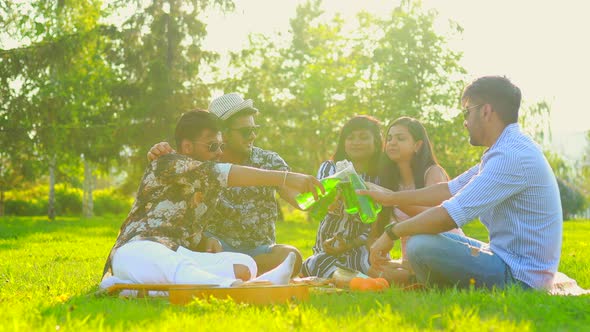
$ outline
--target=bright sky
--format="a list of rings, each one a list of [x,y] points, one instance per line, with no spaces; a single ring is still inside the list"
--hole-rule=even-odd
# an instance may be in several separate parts
[[[532,103],[546,99],[552,107],[552,128],[554,136],[581,131],[590,130],[590,103],[584,98],[590,94],[590,21],[588,17],[590,10],[590,2],[583,0],[564,0],[558,1],[528,0],[423,0],[424,8],[435,8],[439,13],[440,22],[436,25],[442,35],[448,33],[447,19],[451,19],[459,23],[464,29],[463,35],[450,40],[449,46],[454,50],[464,52],[462,64],[473,78],[488,74],[506,75],[521,88],[525,101]],[[247,34],[251,32],[262,33],[284,32],[288,30],[289,19],[295,15],[295,6],[304,0],[237,0],[235,13],[211,15],[208,20],[208,37],[206,46],[223,53],[229,50],[237,50],[246,46]],[[400,1],[366,0],[324,0],[325,12],[341,12],[346,19],[353,20],[355,13],[361,9],[377,13],[386,13]]]

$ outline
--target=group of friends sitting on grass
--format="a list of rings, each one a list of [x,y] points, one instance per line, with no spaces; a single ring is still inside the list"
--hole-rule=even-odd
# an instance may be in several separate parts
[[[503,76],[484,76],[465,86],[461,99],[465,127],[472,145],[487,147],[479,163],[452,180],[438,162],[424,126],[416,119],[405,117],[394,119],[381,134],[380,122],[371,116],[355,116],[343,126],[333,158],[320,165],[317,177],[293,172],[279,154],[253,146],[258,128],[254,119],[258,112],[252,102],[233,92],[214,99],[207,110],[195,110],[184,113],[177,123],[175,131],[176,151],[166,142],[156,144],[148,153],[149,164],[143,176],[133,205],[108,256],[101,284],[102,289],[117,283],[156,284],[194,284],[233,287],[262,280],[284,286],[294,276],[330,278],[340,266],[375,277],[383,277],[393,285],[422,284],[426,286],[543,289],[551,288],[559,264],[562,240],[562,211],[556,179],[540,147],[521,131],[517,121],[522,96],[520,89]],[[340,197],[330,206],[319,226],[312,255],[304,259],[298,249],[289,244],[276,244],[275,227],[279,211],[276,195],[298,208],[295,198],[299,193],[312,192],[316,199],[325,191],[319,179],[335,174],[337,161],[350,160],[369,188],[355,193],[369,196],[384,207],[377,221],[371,224],[362,223],[358,215],[348,214]],[[460,227],[478,218],[489,231],[489,244],[467,237]],[[402,256],[394,260],[389,254],[397,240],[401,241]]]

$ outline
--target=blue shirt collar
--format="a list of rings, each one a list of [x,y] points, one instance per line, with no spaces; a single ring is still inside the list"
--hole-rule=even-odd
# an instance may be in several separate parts
[[[486,152],[496,147],[496,146],[500,146],[503,141],[507,138],[514,135],[514,134],[518,134],[520,131],[520,127],[518,123],[513,123],[506,126],[501,134],[497,139],[495,143],[488,149],[487,148]]]

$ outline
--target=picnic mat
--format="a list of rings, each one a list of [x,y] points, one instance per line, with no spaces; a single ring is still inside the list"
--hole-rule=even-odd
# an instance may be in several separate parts
[[[590,294],[590,290],[581,288],[574,279],[571,278],[561,272],[557,272],[555,276],[553,287],[548,291],[552,295],[559,295],[576,296]]]
[[[216,285],[172,284],[131,284],[117,283],[107,288],[106,293],[113,295],[118,294],[126,296],[142,297],[153,296],[167,297],[172,304],[184,305],[190,303],[194,298],[207,299],[211,297],[222,299],[232,298],[236,302],[260,305],[285,303],[289,301],[308,301],[310,293],[321,294],[335,294],[349,291],[348,289],[344,289],[333,286],[334,279],[313,278],[295,278],[290,285],[273,285],[268,282],[260,282],[248,283],[238,287],[220,287]],[[568,296],[590,295],[590,290],[581,288],[575,280],[558,271],[555,277],[554,284],[549,291],[550,295]],[[404,288],[404,290],[410,290],[423,289],[422,285],[417,284]]]
[[[127,295],[140,297],[153,296],[159,296],[168,297],[170,303],[182,305],[187,304],[196,298],[205,299],[212,297],[220,299],[232,298],[236,303],[246,303],[260,305],[285,303],[289,301],[305,301],[309,299],[309,290],[310,286],[305,284],[285,285],[274,285],[264,282],[258,283],[251,283],[236,287],[219,287],[215,285],[170,284],[115,284],[106,289],[108,294],[118,294],[125,291]]]

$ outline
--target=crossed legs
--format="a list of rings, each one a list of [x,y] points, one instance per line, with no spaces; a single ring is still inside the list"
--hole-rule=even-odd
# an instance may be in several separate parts
[[[461,235],[450,233],[444,233],[433,235],[415,235],[410,238],[407,245],[407,256],[419,282],[426,284],[434,284],[442,287],[449,286],[469,287],[470,286],[490,288],[494,287],[503,288],[512,283],[521,283],[512,277],[510,269],[502,259],[491,251],[488,244]]]

